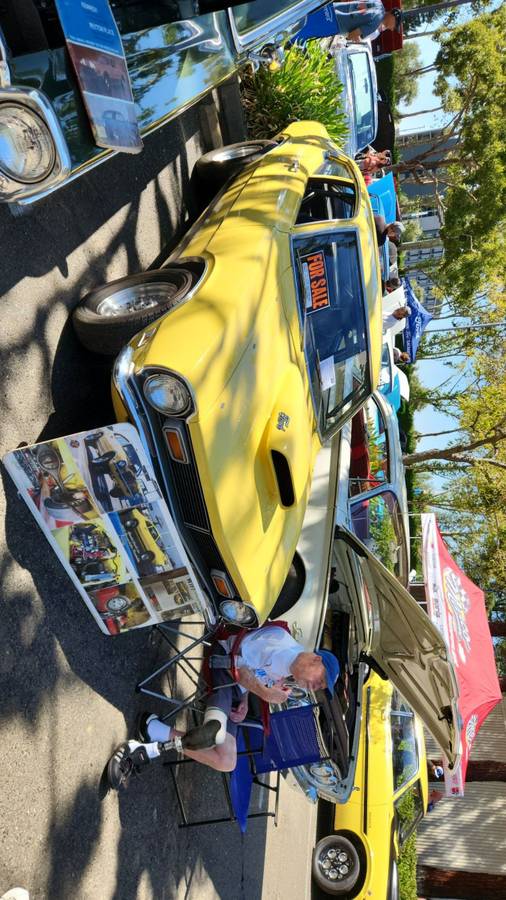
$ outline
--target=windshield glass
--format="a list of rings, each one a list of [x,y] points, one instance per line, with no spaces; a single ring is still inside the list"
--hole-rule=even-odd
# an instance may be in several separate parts
[[[355,109],[355,115],[357,130],[358,147],[362,148],[374,140],[374,125],[373,104],[377,102],[374,95],[368,55],[364,53],[351,53],[348,57],[348,61],[353,89],[353,97]]]
[[[256,28],[275,18],[285,11],[297,6],[301,0],[279,0],[275,4],[270,0],[255,0],[255,2],[245,3],[234,8],[233,13],[237,30],[241,34]]]
[[[356,234],[344,232],[324,235],[316,234],[294,239],[299,308],[304,332],[304,345],[316,415],[321,435],[326,438],[339,429],[357,406],[362,403],[371,391],[368,367],[368,353],[365,304]]]

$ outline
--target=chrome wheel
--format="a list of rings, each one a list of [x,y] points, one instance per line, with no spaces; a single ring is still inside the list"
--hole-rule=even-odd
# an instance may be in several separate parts
[[[358,851],[354,844],[345,834],[335,833],[320,840],[313,851],[312,870],[313,879],[322,890],[335,896],[345,896],[358,887],[361,870],[361,865]]]
[[[179,289],[176,285],[161,281],[136,286],[134,290],[130,287],[126,287],[107,296],[96,306],[96,314],[103,317],[112,317],[156,308],[161,305],[166,305],[171,294],[175,295],[179,293]]]
[[[344,850],[340,851],[334,848],[330,848],[319,857],[319,864],[323,876],[332,882],[336,882],[348,877],[353,867],[353,861],[348,853]]]

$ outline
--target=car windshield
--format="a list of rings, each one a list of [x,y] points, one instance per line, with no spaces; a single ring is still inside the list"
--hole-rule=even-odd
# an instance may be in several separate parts
[[[294,244],[299,306],[303,327],[304,348],[308,367],[315,411],[321,435],[325,439],[339,429],[370,392],[370,386],[365,303],[356,235],[352,232],[317,234],[296,238]]]
[[[359,150],[374,140],[374,115],[373,106],[376,101],[374,94],[368,53],[351,53],[348,57],[348,62],[353,89],[353,99],[354,103],[358,145]]]
[[[241,35],[262,25],[275,18],[285,11],[297,6],[301,0],[279,0],[275,4],[270,0],[255,0],[255,2],[245,3],[238,6],[233,9],[233,14],[237,30]]]

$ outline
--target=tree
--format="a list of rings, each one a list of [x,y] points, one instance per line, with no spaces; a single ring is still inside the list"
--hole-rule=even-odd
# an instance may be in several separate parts
[[[440,32],[440,51],[436,61],[438,72],[434,90],[447,116],[446,124],[433,144],[409,159],[403,159],[393,167],[399,176],[408,174],[416,180],[433,183],[438,204],[444,214],[444,224],[441,230],[444,252],[438,275],[438,283],[444,294],[454,297],[455,309],[463,313],[475,294],[488,288],[493,283],[503,286],[506,282],[506,184],[505,161],[506,133],[506,4],[491,13],[485,13],[447,33]]]
[[[402,49],[397,52],[395,56],[395,83],[396,87],[395,94],[397,104],[402,103],[408,105],[413,102],[418,93],[418,83],[417,78],[418,74],[423,74],[423,68],[421,64],[421,55],[419,47],[415,43],[405,44]]]

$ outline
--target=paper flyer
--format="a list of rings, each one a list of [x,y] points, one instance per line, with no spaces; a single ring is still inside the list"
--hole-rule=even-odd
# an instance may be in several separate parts
[[[97,146],[133,153],[139,152],[143,145],[138,126],[137,118],[124,51],[117,25],[107,0],[55,0],[57,9],[69,52]]]
[[[207,605],[192,575],[188,558],[155,478],[136,429],[128,423],[121,423],[14,450],[5,456],[4,463],[18,490],[44,532],[58,558],[104,633],[115,635],[130,629],[199,612]]]

